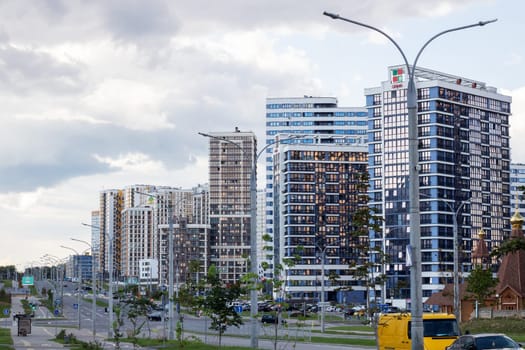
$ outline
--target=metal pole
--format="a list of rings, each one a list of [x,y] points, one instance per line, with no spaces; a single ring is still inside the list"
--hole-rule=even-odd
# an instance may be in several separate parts
[[[113,338],[113,322],[114,324],[113,315],[113,236],[108,233],[109,246],[108,247],[108,254],[109,258],[108,265],[108,284],[109,282],[108,291],[108,306],[109,316],[108,320],[109,324],[108,331],[108,338],[111,339]]]
[[[169,259],[169,274],[168,291],[169,295],[168,302],[169,308],[168,312],[169,322],[169,327],[168,340],[174,340],[173,302],[174,288],[173,289],[174,279],[174,251],[173,253],[174,245],[174,237],[173,212],[173,208],[171,204],[167,202],[168,208],[168,213],[169,235],[168,239]]]
[[[62,248],[72,250],[70,251],[76,252],[75,253],[77,257],[78,270],[77,268],[78,276],[78,284],[77,295],[77,299],[78,329],[81,329],[81,315],[80,311],[81,307],[80,306],[81,298],[80,298],[82,286],[81,267],[80,260],[80,256],[78,252],[74,249],[66,246],[61,246]],[[74,257],[73,259],[73,267],[74,265]]]
[[[108,338],[111,339],[113,338],[113,270],[113,237],[108,233],[105,241],[109,241],[108,246],[108,284],[109,282],[108,291],[108,309],[109,313],[108,322]],[[82,225],[100,230],[101,228],[97,226],[84,223],[81,223]],[[99,250],[99,254],[103,254]],[[102,276],[103,274],[103,267],[102,269]],[[92,261],[92,262],[94,266],[94,261]],[[102,283],[103,281],[103,275],[102,277]],[[106,235],[106,233],[103,234]]]
[[[83,240],[72,238],[71,239],[71,240],[80,242],[85,244],[88,245],[91,251],[92,263],[92,318],[92,332],[93,340],[95,343],[96,339],[96,291],[95,268],[95,256],[93,246],[87,242]]]
[[[469,25],[454,28],[443,31],[430,38],[421,48],[416,56],[412,67],[409,66],[408,61],[402,49],[393,38],[378,28],[359,22],[348,19],[332,13],[324,12],[323,14],[334,19],[338,19],[370,29],[380,33],[392,42],[398,50],[402,57],[406,66],[409,76],[407,95],[409,152],[409,195],[410,233],[410,247],[409,251],[412,263],[410,267],[411,301],[411,325],[412,339],[411,346],[412,350],[418,350],[423,349],[422,292],[421,251],[421,241],[419,228],[420,224],[419,189],[418,129],[417,112],[417,93],[414,78],[417,62],[421,54],[430,42],[444,34],[451,32],[492,23],[497,20],[483,21]]]
[[[177,203],[173,204],[168,201],[164,201],[162,197],[148,193],[146,193],[135,190],[134,192],[140,194],[153,197],[160,201],[164,202],[167,206],[168,212],[168,267],[168,308],[169,328],[168,337],[169,341],[174,339],[174,319],[173,308],[174,286],[174,221],[173,223],[174,216],[173,207],[181,203],[185,198],[181,198]],[[178,286],[177,288],[177,306],[178,304]],[[177,309],[177,318],[181,318]],[[178,284],[178,275],[176,284]],[[180,305],[176,308],[179,309]]]
[[[251,327],[250,344],[251,348],[256,349],[258,348],[258,325],[257,321],[258,303],[257,287],[258,277],[257,246],[257,181],[256,170],[257,162],[259,158],[267,148],[275,144],[295,139],[303,138],[307,135],[297,135],[297,136],[276,140],[267,144],[255,155],[252,164],[250,178],[250,254],[251,266],[250,271],[254,279],[254,284],[250,291],[250,307]],[[205,133],[198,132],[199,135],[209,138],[230,143],[238,147],[241,152],[246,152],[243,148],[233,141],[226,138],[219,137]]]
[[[250,291],[250,306],[251,328],[250,344],[253,350],[258,348],[258,326],[257,322],[258,304],[257,288],[258,274],[257,249],[257,222],[256,224],[257,216],[257,205],[256,172],[256,166],[258,155],[256,155],[253,160],[250,178],[250,241],[251,249],[250,253],[251,267],[251,272],[253,276],[253,285]]]
[[[326,248],[325,246],[322,250],[321,255],[322,262],[321,283],[321,332],[324,333],[325,329],[325,281],[324,277],[325,273],[325,260]]]

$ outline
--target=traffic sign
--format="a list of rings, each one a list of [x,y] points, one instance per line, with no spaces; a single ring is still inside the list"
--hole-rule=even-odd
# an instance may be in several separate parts
[[[75,310],[78,309],[78,305],[79,304],[75,303],[74,302],[73,307]]]
[[[241,305],[237,305],[239,306],[234,306],[235,312],[240,313],[242,313],[243,309],[243,306]]]
[[[34,285],[34,277],[32,276],[23,276],[22,279],[22,285],[25,286],[30,286]]]
[[[60,311],[57,309],[54,310],[54,315],[57,316],[60,314]]]
[[[9,316],[10,310],[9,308],[8,308],[4,308],[3,313],[3,314],[7,316],[8,314]]]

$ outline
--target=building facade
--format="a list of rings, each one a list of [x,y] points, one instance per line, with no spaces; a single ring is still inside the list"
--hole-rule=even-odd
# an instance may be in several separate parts
[[[519,187],[525,187],[525,164],[521,163],[511,163],[511,205],[513,208],[517,208],[521,215],[525,215],[525,202],[523,196],[524,190]]]
[[[363,302],[365,289],[357,279],[350,267],[355,263],[361,263],[357,246],[363,243],[367,247],[368,233],[366,229],[362,235],[356,235],[355,224],[352,219],[352,215],[362,205],[367,205],[367,166],[368,158],[366,145],[354,145],[324,144],[321,137],[319,144],[307,145],[278,145],[274,157],[274,173],[275,233],[274,237],[275,259],[283,268],[280,278],[284,281],[283,289],[278,297],[286,297],[296,301],[304,300],[315,301],[337,301],[341,303]],[[291,265],[286,261],[294,261]]]
[[[482,82],[418,67],[416,73],[419,158],[422,282],[424,298],[444,288],[446,283],[452,283],[454,266],[454,240],[459,240],[459,273],[466,273],[470,270],[473,242],[478,240],[478,231],[483,230],[488,248],[491,249],[509,235],[510,203],[510,170],[509,119],[511,98],[500,94]],[[379,209],[384,219],[383,231],[371,233],[371,245],[380,247],[391,259],[383,268],[388,280],[377,293],[385,300],[406,300],[410,297],[409,272],[406,253],[409,242],[409,182],[408,143],[407,78],[405,65],[388,68],[390,80],[382,82],[381,86],[365,90],[369,121],[369,164],[371,205]]]
[[[278,135],[282,135],[281,140],[290,137],[303,136],[294,140],[282,141],[277,144],[290,144],[307,145],[322,144],[355,145],[365,144],[367,140],[367,109],[359,107],[339,107],[336,97],[321,97],[306,96],[300,97],[266,98],[266,145],[270,145],[265,152],[266,176],[265,211],[266,232],[270,237],[274,236],[275,217],[274,206],[274,167],[273,154],[276,147],[275,140]],[[271,275],[271,271],[266,271],[265,275]],[[269,266],[273,266],[269,260]]]
[[[66,274],[66,278],[76,282],[78,282],[80,276],[82,281],[91,280],[93,275],[92,270],[93,266],[92,265],[93,260],[91,255],[78,255],[70,255],[66,263],[65,270]]]
[[[209,220],[209,193],[207,185],[200,185],[191,189],[184,189],[164,186],[144,185],[132,185],[119,190],[101,191],[101,209],[92,213],[92,234],[99,232],[104,252],[102,264],[107,277],[110,256],[113,262],[113,279],[121,281],[140,281],[141,271],[141,261],[155,260],[158,268],[155,284],[168,285],[169,279],[169,243],[170,232],[173,232],[174,283],[185,283],[187,278],[202,279],[209,265],[208,238],[210,229]]]
[[[256,136],[251,132],[242,132],[237,129],[233,132],[215,132],[209,134],[209,183],[210,225],[211,229],[209,239],[210,264],[216,265],[222,280],[226,283],[232,283],[236,282],[249,271],[249,258],[251,250],[251,175],[256,176]]]

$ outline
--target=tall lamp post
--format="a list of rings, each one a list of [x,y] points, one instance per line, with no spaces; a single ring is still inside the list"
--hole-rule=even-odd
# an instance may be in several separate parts
[[[174,223],[173,221],[174,217],[173,208],[183,202],[185,198],[181,198],[174,204],[166,203],[168,211],[168,228],[169,232],[168,243],[168,255],[169,265],[168,270],[168,302],[169,308],[168,310],[169,326],[168,340],[174,340],[174,321],[173,308],[174,286]],[[175,274],[175,282],[177,286],[176,290],[177,308],[177,319],[180,319],[180,312],[178,280],[178,260],[177,262],[177,271]],[[163,201],[162,197],[156,195],[135,190],[134,192],[140,194],[155,198],[160,201]]]
[[[71,240],[83,243],[87,245],[91,251],[92,265],[92,320],[92,331],[93,341],[97,340],[96,339],[96,291],[95,268],[95,256],[93,248],[91,244],[86,241],[74,238],[71,238]]]
[[[109,312],[108,319],[108,338],[113,338],[113,325],[114,321],[113,308],[113,235],[108,234],[105,241],[109,241],[108,244],[108,314]],[[85,226],[100,230],[101,228],[98,226],[92,225],[85,223],[80,223]],[[103,266],[101,269],[103,270]]]
[[[259,152],[255,154],[251,167],[250,178],[250,253],[251,267],[250,271],[254,277],[254,285],[251,289],[250,296],[251,337],[250,335],[251,342],[250,345],[254,350],[258,348],[258,326],[256,317],[258,311],[257,280],[256,276],[258,276],[257,253],[257,222],[257,184],[256,167],[258,159],[268,147],[285,141],[303,138],[307,135],[299,135],[296,137],[291,137],[283,139],[278,139],[265,145]],[[201,136],[229,143],[239,148],[240,151],[244,153],[245,151],[239,144],[229,139],[205,133],[199,132],[197,133]]]
[[[411,256],[410,277],[411,315],[412,321],[411,325],[412,339],[411,348],[414,350],[419,350],[423,348],[422,294],[421,265],[421,244],[419,227],[420,223],[419,194],[418,143],[417,98],[417,94],[414,77],[418,60],[424,49],[435,39],[447,33],[484,25],[495,22],[497,20],[481,21],[477,23],[453,28],[443,31],[435,35],[425,42],[417,54],[412,66],[410,66],[404,52],[394,39],[383,31],[373,26],[339,16],[338,14],[324,12],[323,14],[333,19],[337,19],[373,30],[385,36],[389,41],[393,43],[401,55],[406,66],[409,78],[407,93],[408,126],[409,148],[409,189],[410,239],[410,247],[409,251]]]
[[[453,303],[454,313],[457,320],[461,323],[461,311],[459,285],[459,247],[460,243],[458,229],[458,225],[457,218],[461,210],[465,205],[471,203],[468,201],[462,201],[456,209],[450,203],[443,199],[439,198],[434,198],[421,193],[419,194],[423,196],[431,199],[440,201],[446,205],[453,214],[453,261],[454,259],[453,266]]]
[[[76,255],[77,256],[78,272],[78,282],[77,297],[78,329],[82,328],[81,327],[81,307],[80,303],[81,301],[80,294],[81,296],[82,282],[82,273],[81,269],[80,256],[78,252],[74,249],[73,248],[61,245],[60,247],[66,249],[73,251]],[[74,258],[73,261],[74,263]]]
[[[317,249],[321,252],[321,307],[321,332],[324,333],[325,329],[325,263],[326,251],[328,247],[328,244],[323,247],[321,247],[317,242],[315,245]]]

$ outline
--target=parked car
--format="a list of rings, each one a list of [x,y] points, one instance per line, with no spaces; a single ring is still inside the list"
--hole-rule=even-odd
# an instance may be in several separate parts
[[[147,316],[148,320],[153,321],[162,321],[163,311],[156,311],[156,310],[148,313]],[[164,319],[168,319],[168,317],[166,316],[164,316]]]
[[[261,319],[261,322],[264,323],[271,323],[273,324],[278,323],[278,317],[272,314],[264,314]]]
[[[466,334],[459,337],[450,346],[445,349],[450,350],[483,350],[506,349],[522,349],[521,345],[517,343],[506,335],[502,334],[486,333],[481,334]]]

